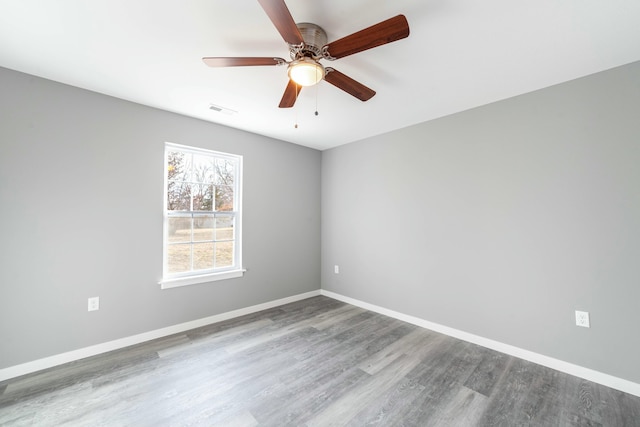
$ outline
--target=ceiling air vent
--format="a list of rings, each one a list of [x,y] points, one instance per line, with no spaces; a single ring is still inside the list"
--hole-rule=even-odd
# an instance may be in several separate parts
[[[228,115],[232,115],[237,113],[237,111],[214,104],[210,104],[209,107],[210,110],[224,114]]]

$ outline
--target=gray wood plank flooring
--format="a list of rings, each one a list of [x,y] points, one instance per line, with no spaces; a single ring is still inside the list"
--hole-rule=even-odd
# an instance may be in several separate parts
[[[0,383],[0,425],[6,426],[450,426],[640,426],[640,398],[384,316],[325,297],[316,297],[222,322],[6,381]]]

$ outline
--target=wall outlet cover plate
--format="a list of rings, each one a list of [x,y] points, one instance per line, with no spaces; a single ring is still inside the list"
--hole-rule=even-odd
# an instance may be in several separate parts
[[[575,313],[576,321],[576,325],[579,326],[589,328],[590,326],[589,313],[584,311],[580,311],[576,310]]]

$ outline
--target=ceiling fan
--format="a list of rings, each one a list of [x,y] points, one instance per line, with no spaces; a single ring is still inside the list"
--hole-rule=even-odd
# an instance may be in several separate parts
[[[404,15],[399,15],[327,44],[327,33],[318,25],[310,23],[300,23],[296,24],[283,0],[257,0],[260,4],[282,37],[289,47],[291,61],[276,57],[203,57],[204,63],[211,67],[258,66],[287,65],[289,80],[279,106],[281,108],[293,107],[302,87],[313,85],[324,80],[362,101],[366,101],[375,95],[375,91],[331,67],[325,67],[319,62],[322,58],[331,61],[408,37],[409,33],[408,23]]]

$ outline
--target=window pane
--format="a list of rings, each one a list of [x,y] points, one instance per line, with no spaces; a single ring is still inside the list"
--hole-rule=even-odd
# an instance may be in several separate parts
[[[205,184],[194,184],[192,188],[193,188],[193,211],[213,211],[213,186]]]
[[[190,177],[192,158],[191,154],[178,151],[167,151],[167,176],[168,180],[181,181],[190,181]]]
[[[212,269],[214,266],[214,243],[194,243],[193,246],[193,266],[194,270],[208,269]]]
[[[234,240],[234,231],[233,226],[234,218],[229,216],[220,216],[216,218],[215,240]]]
[[[190,217],[168,217],[168,240],[170,243],[179,242],[191,242],[191,227],[192,221]]]
[[[194,222],[193,241],[210,241],[214,240],[214,223],[215,219],[213,215],[194,215]]]
[[[201,183],[213,183],[215,178],[214,159],[210,156],[206,156],[194,154],[193,158],[192,171],[192,182]]]
[[[220,242],[216,243],[216,268],[229,267],[233,265],[233,257],[234,241],[228,242]]]
[[[167,206],[168,210],[191,210],[190,204],[191,194],[191,188],[190,184],[182,182],[168,182],[167,197]]]
[[[191,244],[176,244],[174,245],[168,245],[167,250],[168,254],[167,267],[169,273],[177,273],[189,271],[191,270]]]
[[[234,201],[233,186],[228,186],[219,185],[215,187],[216,191],[216,211],[233,211],[234,205]]]
[[[230,160],[222,159],[217,159],[215,164],[216,174],[216,184],[224,185],[233,186],[234,182],[235,172],[235,162]]]

